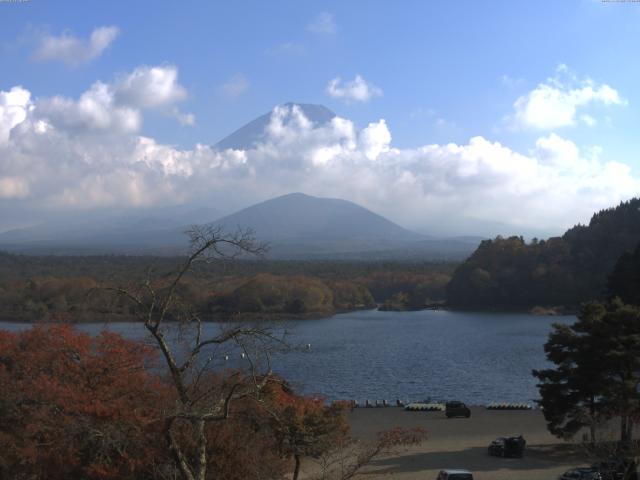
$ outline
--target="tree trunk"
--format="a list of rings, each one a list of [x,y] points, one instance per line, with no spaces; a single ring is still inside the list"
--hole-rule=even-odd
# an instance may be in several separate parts
[[[300,455],[296,454],[294,455],[295,465],[295,466],[292,480],[297,480],[299,475],[301,462],[301,458]]]
[[[593,396],[591,397],[590,406],[590,414],[591,418],[590,427],[590,441],[592,445],[595,444],[596,440],[596,417],[595,400]]]
[[[622,447],[626,449],[631,448],[632,443],[633,439],[633,420],[630,416],[626,416],[625,425],[625,430],[624,439],[622,443]]]
[[[622,447],[627,447],[630,443],[631,440],[630,435],[631,426],[630,428],[630,418],[626,415],[622,414],[620,420],[621,420],[620,433],[620,442]]]
[[[207,445],[205,431],[205,421],[202,419],[197,419],[192,422],[196,437],[197,446],[196,461],[196,472],[195,476],[197,480],[206,480],[207,460],[207,454],[206,449]]]
[[[174,456],[175,462],[183,480],[196,480],[186,458],[181,449],[179,444],[174,440],[172,429],[172,421],[167,421],[165,427],[165,434],[170,450]]]

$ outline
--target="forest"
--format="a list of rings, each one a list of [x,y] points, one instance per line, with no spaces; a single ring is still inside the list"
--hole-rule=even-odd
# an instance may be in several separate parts
[[[536,307],[558,307],[562,310],[576,311],[581,302],[605,299],[623,286],[619,281],[613,287],[608,283],[617,264],[616,275],[621,275],[624,268],[632,259],[631,254],[640,242],[640,199],[636,198],[614,207],[594,213],[588,225],[577,225],[570,229],[562,236],[543,240],[533,239],[528,243],[521,237],[498,238],[484,241],[467,260],[457,267],[447,288],[447,303],[454,308],[505,309],[521,310]]]
[[[212,319],[244,319],[252,317],[308,317],[329,316],[339,312],[370,308],[382,305],[387,309],[399,310],[424,308],[428,304],[444,301],[446,286],[456,265],[452,263],[418,262],[276,261],[256,259],[230,261],[218,260],[197,266],[182,282],[180,290],[181,299],[193,305],[206,317]],[[16,321],[61,321],[84,322],[132,319],[132,306],[126,299],[113,295],[112,289],[141,279],[152,273],[158,277],[169,274],[182,259],[177,257],[113,256],[29,256],[0,253],[0,319]]]

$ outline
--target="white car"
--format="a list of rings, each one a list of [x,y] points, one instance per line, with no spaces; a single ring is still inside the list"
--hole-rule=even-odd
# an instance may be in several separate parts
[[[444,470],[441,470],[436,480],[473,480],[473,475],[470,471],[462,469],[448,469]]]

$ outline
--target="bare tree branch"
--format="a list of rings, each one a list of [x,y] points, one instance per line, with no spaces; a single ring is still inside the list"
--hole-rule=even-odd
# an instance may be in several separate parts
[[[192,226],[186,233],[190,241],[190,252],[184,261],[172,272],[154,280],[151,267],[147,272],[146,278],[135,288],[122,287],[109,289],[134,304],[137,314],[159,350],[169,373],[171,383],[178,397],[174,410],[166,413],[164,429],[166,441],[174,457],[176,468],[185,480],[205,480],[208,460],[206,425],[211,422],[224,421],[232,414],[232,403],[239,399],[258,395],[271,378],[270,354],[274,344],[283,349],[287,344],[263,326],[237,326],[207,337],[201,316],[180,298],[179,289],[182,282],[198,263],[219,260],[232,260],[244,255],[262,255],[267,247],[257,242],[250,230],[240,230],[228,235],[219,225]],[[244,353],[248,366],[246,376],[236,372],[225,375],[224,370],[216,373],[213,351],[205,360],[201,358],[204,354],[225,345],[234,345]],[[186,337],[187,352],[182,358],[165,335],[169,321],[178,321],[181,331]],[[180,426],[180,436],[175,433],[181,422],[188,422],[192,448],[182,444],[183,430]],[[261,371],[258,361],[261,357],[266,360],[267,371]]]

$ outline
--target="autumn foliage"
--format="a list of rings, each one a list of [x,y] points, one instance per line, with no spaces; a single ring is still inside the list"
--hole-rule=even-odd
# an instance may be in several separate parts
[[[92,337],[64,324],[41,325],[20,333],[0,332],[0,479],[12,479],[83,480],[180,478],[164,436],[164,420],[174,407],[176,399],[167,379],[161,375],[156,353],[152,348],[108,332]],[[242,479],[280,479],[293,468],[293,458],[316,455],[329,448],[332,441],[347,432],[347,426],[342,407],[325,405],[320,398],[297,396],[282,380],[274,377],[260,399],[246,398],[233,403],[231,414],[227,420],[210,424],[206,431],[209,459],[207,478]],[[181,438],[189,453],[189,434],[186,423]],[[212,390],[224,377],[211,376],[207,381]]]
[[[149,460],[156,454],[158,425],[157,421],[166,398],[164,386],[158,377],[149,373],[146,366],[154,359],[154,352],[147,347],[107,332],[95,337],[80,333],[65,325],[39,326],[21,333],[0,332],[0,443],[3,447],[0,453],[0,470],[2,478],[93,479],[124,478],[150,478],[153,474],[153,466]]]
[[[169,378],[164,375],[155,350],[141,343],[128,340],[114,333],[104,332],[94,337],[80,332],[66,324],[48,324],[17,333],[0,331],[0,478],[10,480],[99,480],[122,479],[157,480],[182,478],[166,439],[166,419],[176,411],[177,399]],[[338,402],[329,405],[320,397],[297,395],[283,379],[272,376],[259,396],[243,397],[232,403],[229,416],[223,421],[210,423],[206,426],[207,462],[207,479],[243,480],[277,480],[292,474],[296,479],[304,460],[333,456],[345,445],[352,445],[346,415],[349,404]],[[373,445],[357,451],[350,471],[354,472],[375,456],[395,445],[406,445],[421,441],[421,432],[391,431],[386,433]],[[175,435],[187,456],[194,456],[197,450],[188,421],[176,425]],[[225,383],[239,376],[241,372],[226,371],[209,375],[201,386],[212,391],[225,388]]]
[[[303,458],[308,457],[316,458],[323,454],[332,450],[336,444],[346,441],[350,429],[346,419],[346,409],[343,403],[334,403],[327,406],[323,398],[312,396],[301,396],[294,394],[284,382],[273,382],[269,392],[270,399],[267,408],[271,414],[273,429],[282,456],[294,458],[294,465],[293,480],[298,478]]]

